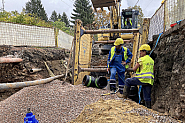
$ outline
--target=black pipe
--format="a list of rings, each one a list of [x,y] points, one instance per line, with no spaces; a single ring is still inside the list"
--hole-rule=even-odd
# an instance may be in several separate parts
[[[82,82],[82,85],[89,87],[94,87],[101,88],[101,89],[106,87],[107,85],[107,78],[102,76],[99,77],[95,79],[94,77],[87,75],[85,75]]]

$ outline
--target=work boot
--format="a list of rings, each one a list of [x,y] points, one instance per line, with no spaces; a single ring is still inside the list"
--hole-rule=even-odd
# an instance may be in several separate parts
[[[123,98],[127,99],[130,91],[130,87],[129,87],[125,85],[123,89]]]
[[[151,101],[145,101],[145,106],[150,109],[151,109]]]
[[[110,91],[111,91],[115,92],[116,90],[116,80],[114,79],[110,79]]]
[[[123,98],[123,90],[119,90],[116,94],[119,98]]]

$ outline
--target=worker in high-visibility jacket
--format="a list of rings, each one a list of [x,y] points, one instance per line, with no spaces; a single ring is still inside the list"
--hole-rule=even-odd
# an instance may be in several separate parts
[[[125,86],[123,90],[123,97],[126,98],[128,97],[130,89],[131,86],[136,85],[142,85],[144,98],[146,107],[149,108],[151,108],[151,89],[154,82],[154,61],[149,55],[149,53],[151,49],[149,45],[147,44],[143,44],[140,48],[140,57],[138,61],[135,66],[134,65],[133,71],[136,71],[136,73],[135,77],[129,78],[125,80]]]
[[[128,17],[125,21],[125,28],[128,29],[132,29],[132,22]]]
[[[130,62],[132,58],[132,54],[128,48],[122,46],[123,43],[124,45],[124,42],[122,38],[117,38],[115,42],[114,43],[115,46],[114,46],[110,49],[108,58],[107,63],[107,72],[111,71],[110,72],[110,89],[111,91],[115,91],[116,89],[116,80],[115,76],[117,72],[118,74],[119,91],[118,93],[123,94],[123,90],[125,79],[125,74],[124,76],[125,70],[125,65]]]

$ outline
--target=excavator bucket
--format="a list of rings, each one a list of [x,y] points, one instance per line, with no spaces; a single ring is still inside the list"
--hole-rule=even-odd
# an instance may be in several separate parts
[[[94,9],[99,8],[107,7],[111,6],[115,6],[115,0],[91,0],[93,5]]]

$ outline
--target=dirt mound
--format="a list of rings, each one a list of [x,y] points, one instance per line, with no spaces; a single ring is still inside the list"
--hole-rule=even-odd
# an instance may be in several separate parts
[[[128,100],[106,100],[100,99],[98,102],[91,104],[85,107],[85,108],[79,116],[74,120],[70,123],[74,122],[77,123],[91,123],[89,122],[98,123],[121,123],[121,122],[128,123],[132,122],[133,123],[144,123],[148,122],[152,123],[165,122],[171,122],[175,123],[177,122],[181,122],[164,115],[165,114],[162,114],[147,108],[132,101]]]
[[[4,46],[0,46],[0,57],[16,58],[20,58],[24,60],[23,61],[19,63],[6,63],[0,64],[0,83],[11,83],[16,82],[31,81],[40,79],[44,79],[50,77],[50,76],[44,62],[48,65],[49,69],[55,74],[53,75],[58,75],[65,74],[67,64],[69,55],[69,50],[64,49],[60,48],[46,48],[26,47],[22,47]],[[0,93],[0,101],[4,100],[5,99],[16,92],[20,90],[21,89],[12,89],[10,90],[1,90]],[[31,73],[30,70],[35,68],[42,69],[41,71],[35,73]],[[72,78],[67,78],[67,81],[70,82]]]
[[[149,110],[142,106],[132,101],[127,100],[125,101],[119,99],[116,95],[99,96],[104,93],[108,93],[107,90],[89,87],[84,86],[80,85],[72,85],[68,83],[64,83],[58,80],[56,80],[49,83],[24,88],[18,92],[14,94],[5,100],[0,102],[0,121],[3,121],[5,123],[13,123],[11,122],[21,123],[23,120],[27,112],[27,108],[30,108],[32,112],[35,116],[39,123],[59,123],[74,122],[78,123],[85,122],[96,122],[100,123],[115,122],[170,122],[176,123],[177,121],[171,118],[158,113],[151,110]]]
[[[65,123],[70,121],[74,119],[80,114],[83,109],[85,105],[88,105],[97,101],[101,99],[102,98],[106,100],[109,99],[113,99],[117,98],[116,95],[106,96],[101,97],[100,95],[104,93],[108,93],[108,91],[106,90],[88,87],[80,85],[72,85],[68,83],[63,83],[62,81],[56,80],[49,83],[24,88],[19,91],[3,101],[0,102],[0,121],[3,121],[3,123],[12,123],[14,122],[19,123],[23,122],[24,117],[25,117],[27,112],[27,108],[30,108],[38,121],[39,119],[39,123]]]

